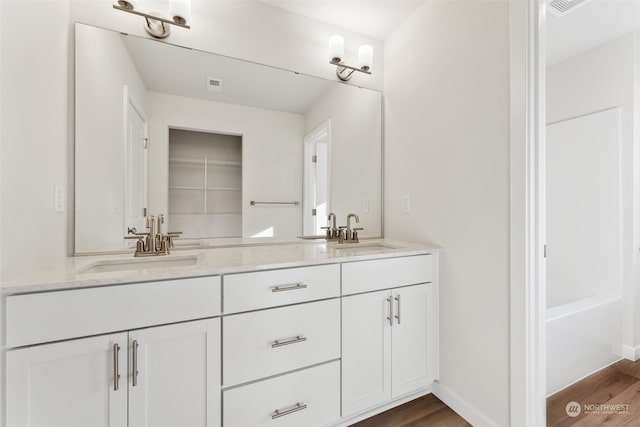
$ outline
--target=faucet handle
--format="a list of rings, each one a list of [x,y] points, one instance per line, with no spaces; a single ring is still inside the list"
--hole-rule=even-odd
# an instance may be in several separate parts
[[[363,228],[355,228],[352,230],[352,234],[351,239],[354,243],[359,243],[359,239],[358,232],[359,231],[363,230]]]
[[[134,227],[128,227],[127,233],[130,234],[135,234],[137,233],[137,229]]]

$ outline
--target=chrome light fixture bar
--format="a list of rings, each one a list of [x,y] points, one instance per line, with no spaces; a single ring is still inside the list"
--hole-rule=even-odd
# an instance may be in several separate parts
[[[172,20],[166,19],[162,14],[154,12],[145,13],[136,10],[137,2],[134,0],[118,0],[118,4],[114,4],[112,8],[146,18],[145,19],[144,29],[150,35],[156,38],[167,38],[170,34],[170,24],[187,29],[192,28],[187,23],[190,18],[190,13],[191,7],[190,0],[171,0],[171,12]]]
[[[358,63],[357,67],[351,66],[341,61],[344,55],[344,40],[342,36],[338,35],[335,35],[329,38],[329,53],[330,63],[337,66],[336,70],[336,74],[339,79],[343,81],[349,80],[355,71],[371,75],[370,69],[372,65],[373,53],[373,48],[369,45],[363,45],[359,47]]]

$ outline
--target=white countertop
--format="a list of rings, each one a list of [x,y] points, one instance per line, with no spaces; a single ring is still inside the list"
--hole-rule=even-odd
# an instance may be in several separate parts
[[[68,257],[29,272],[2,283],[1,290],[3,295],[103,286],[161,280],[226,274],[269,269],[298,267],[302,266],[374,259],[379,259],[430,253],[440,251],[437,247],[386,239],[362,240],[359,244],[341,245],[333,242],[315,241],[308,241],[250,246],[212,248],[193,250],[177,250],[166,256],[134,258],[132,254]],[[114,271],[96,273],[86,271],[97,265],[107,265],[129,261],[133,264],[137,262],[157,262],[158,267],[125,269]],[[192,259],[195,265],[163,266],[163,261]]]

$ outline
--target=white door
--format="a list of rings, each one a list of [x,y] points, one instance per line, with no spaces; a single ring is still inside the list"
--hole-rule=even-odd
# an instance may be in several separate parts
[[[214,427],[220,425],[221,386],[220,369],[220,319],[216,318],[133,331],[129,332],[129,427]]]
[[[7,351],[6,356],[6,427],[127,427],[127,388],[126,383],[127,333],[119,333],[52,344],[48,344]]]
[[[148,188],[148,153],[147,120],[145,114],[133,98],[127,97],[127,110],[126,157],[124,206],[125,235],[128,227],[136,227],[139,231],[143,231],[147,212]]]
[[[342,415],[346,416],[371,407],[391,399],[391,328],[389,319],[391,306],[391,294],[388,290],[343,298],[342,303]]]
[[[320,235],[324,233],[321,227],[327,226],[327,219],[330,208],[330,148],[331,134],[330,119],[304,137],[304,188],[303,211],[303,235]]]
[[[394,324],[392,328],[392,396],[396,397],[426,386],[433,381],[433,358],[429,347],[428,336],[432,329],[428,323],[433,318],[428,310],[432,307],[427,298],[433,298],[430,285],[422,284],[397,289],[393,291],[394,314]]]

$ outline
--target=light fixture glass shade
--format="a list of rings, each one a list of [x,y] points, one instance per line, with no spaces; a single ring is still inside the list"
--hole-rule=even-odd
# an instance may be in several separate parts
[[[373,49],[371,45],[363,45],[359,47],[358,56],[358,68],[364,70],[368,70],[372,67],[373,57]]]
[[[135,0],[118,0],[118,2],[119,6],[124,8],[128,10],[134,10],[138,8],[138,2]]]
[[[170,15],[174,22],[181,24],[187,24],[191,19],[191,0],[170,0]]]
[[[344,56],[344,40],[342,36],[338,35],[332,35],[329,40],[329,58],[331,62],[340,62]]]

